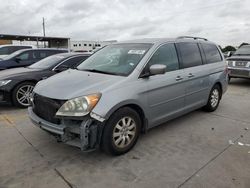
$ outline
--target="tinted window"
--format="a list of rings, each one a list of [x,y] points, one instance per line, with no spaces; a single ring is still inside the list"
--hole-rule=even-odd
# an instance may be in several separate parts
[[[24,60],[22,61],[33,59],[32,55],[34,54],[29,51],[27,52],[25,52],[21,54],[18,56],[16,57],[19,58],[20,60]]]
[[[17,50],[24,49],[29,49],[33,47],[30,46],[15,46],[16,51]]]
[[[178,59],[176,51],[175,46],[174,44],[168,44],[161,46],[154,54],[152,57],[149,62],[149,66],[153,65],[154,64],[163,64],[167,66],[167,71],[171,71],[179,69],[179,66]]]
[[[182,60],[182,68],[186,68],[196,66],[202,65],[202,61],[200,51],[198,45],[195,43],[179,43],[178,46],[181,54]]]
[[[29,68],[38,69],[46,69],[54,66],[61,62],[65,57],[64,56],[56,55],[52,55],[54,56],[50,56],[41,60],[34,64],[30,66],[29,67]]]
[[[39,53],[39,58],[44,58],[48,56],[48,54],[44,51],[43,51]]]
[[[9,49],[9,54],[14,52],[20,49],[16,46],[10,46]]]
[[[237,51],[233,54],[236,55],[250,55],[250,46],[248,45],[244,45],[246,46],[243,46],[236,50]]]
[[[215,45],[211,44],[201,44],[204,51],[207,63],[213,63],[218,62],[222,60],[221,57],[220,53],[219,53],[218,49]]]
[[[8,47],[3,47],[1,48],[0,49],[0,55],[5,55],[9,54],[9,50]]]
[[[83,62],[86,58],[87,60],[87,56],[77,56],[79,57],[74,57],[67,60],[59,66],[60,67],[62,65],[66,66],[65,65],[72,68],[77,66],[78,64],[79,66],[79,63]]]

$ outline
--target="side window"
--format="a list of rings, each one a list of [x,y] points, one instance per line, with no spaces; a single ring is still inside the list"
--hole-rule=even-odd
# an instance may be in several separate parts
[[[191,67],[202,65],[202,61],[200,51],[198,45],[195,43],[179,43],[178,45],[182,59],[182,68],[186,68]]]
[[[222,59],[218,49],[216,46],[216,45],[211,44],[207,44],[203,43],[201,44],[205,54],[206,60],[208,64],[213,63],[215,63],[221,61]]]
[[[32,54],[29,52],[25,52],[20,55],[16,57],[23,61],[32,59]]]
[[[154,64],[163,64],[167,66],[166,72],[173,71],[179,69],[179,64],[177,55],[176,51],[175,46],[174,44],[167,44],[162,46],[158,49],[157,50],[152,57],[149,62],[149,66],[153,65]]]
[[[39,57],[37,58],[42,59],[48,56],[48,53],[46,51],[42,51],[39,53]]]
[[[13,46],[11,46],[9,49],[9,54],[10,54],[20,49],[17,48],[19,47]]]
[[[49,56],[49,55],[48,51],[44,51],[43,49],[42,51],[36,50],[38,51],[34,51],[33,56],[35,59],[42,59]]]
[[[60,65],[59,64],[59,68],[61,66],[66,66],[71,68],[75,67],[80,63],[84,61],[86,58],[87,60],[87,56],[77,56],[79,57],[74,57],[67,60],[63,63]]]
[[[8,55],[9,54],[9,50],[8,47],[3,47],[1,48],[0,49],[0,55]]]

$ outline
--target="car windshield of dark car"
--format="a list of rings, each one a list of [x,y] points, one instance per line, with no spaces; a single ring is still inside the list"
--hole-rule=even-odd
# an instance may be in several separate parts
[[[61,55],[52,55],[54,56],[50,56],[41,60],[34,64],[33,64],[27,68],[36,69],[47,69],[53,67],[63,60],[65,57]]]
[[[111,74],[116,75],[127,76],[133,71],[140,61],[150,48],[153,44],[145,44],[126,43],[122,44],[116,44],[110,45],[98,51],[83,62],[77,67],[77,69],[85,71],[95,72],[105,74]]]
[[[234,54],[235,55],[250,55],[250,46],[243,46],[238,49],[236,51]]]

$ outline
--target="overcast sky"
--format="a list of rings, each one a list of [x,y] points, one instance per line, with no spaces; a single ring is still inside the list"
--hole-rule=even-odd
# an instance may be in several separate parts
[[[46,18],[46,36],[54,36],[69,37],[73,40],[123,40],[139,38],[160,37],[175,37],[181,35],[189,35],[205,37],[223,46],[229,44],[238,45],[243,42],[250,42],[250,0],[220,0],[222,1],[212,0],[207,1],[201,0],[53,0],[41,0],[37,1],[31,0],[0,0],[0,33],[9,34],[42,35],[42,17]]]

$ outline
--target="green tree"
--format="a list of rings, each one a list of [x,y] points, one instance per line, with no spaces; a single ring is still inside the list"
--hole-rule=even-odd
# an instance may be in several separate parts
[[[236,51],[236,48],[232,46],[228,45],[230,46],[226,46],[226,47],[222,49],[222,52],[235,51]]]

